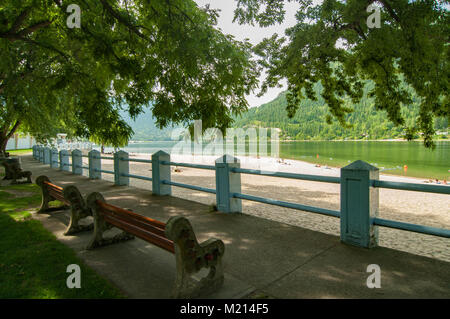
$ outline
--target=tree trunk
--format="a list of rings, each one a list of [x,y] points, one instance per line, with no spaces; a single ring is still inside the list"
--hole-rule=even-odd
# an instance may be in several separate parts
[[[20,121],[18,119],[12,128],[8,133],[9,126],[5,125],[1,130],[0,128],[0,157],[6,157],[6,148],[8,141],[13,135],[16,131],[20,125]]]
[[[104,144],[101,144],[101,154],[104,154]]]
[[[6,134],[3,134],[1,131],[0,133],[0,158],[5,157],[6,157],[6,147],[8,140],[6,137]]]

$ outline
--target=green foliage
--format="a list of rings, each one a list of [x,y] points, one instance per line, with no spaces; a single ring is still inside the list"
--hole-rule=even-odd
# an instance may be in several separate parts
[[[18,155],[27,154],[32,152],[32,149],[19,149],[17,150],[9,150],[10,155]]]
[[[94,142],[118,146],[124,146],[132,134],[132,129],[120,116],[120,111],[126,111],[133,118],[150,106],[160,128],[168,126],[172,123],[188,125],[193,119],[202,119],[205,126],[226,127],[230,125],[232,114],[238,114],[248,107],[245,96],[257,86],[257,68],[251,57],[251,47],[249,43],[236,41],[215,28],[217,11],[199,8],[192,0],[153,1],[139,0],[122,1],[116,0],[84,1],[78,3],[81,8],[81,28],[68,29],[66,8],[73,1],[35,0],[8,0],[1,3],[0,13],[0,141],[5,140],[18,122],[22,131],[30,133],[40,141],[44,141],[58,133],[67,133],[69,138],[75,136],[90,138]]]
[[[355,139],[382,139],[399,138],[414,139],[419,137],[418,133],[411,132],[406,125],[412,125],[419,114],[420,106],[417,101],[406,107],[401,108],[402,115],[405,119],[406,127],[395,127],[388,117],[385,111],[376,111],[374,99],[367,96],[367,92],[371,90],[369,82],[361,101],[355,104],[348,100],[345,105],[354,111],[344,117],[348,127],[343,127],[337,122],[327,123],[327,119],[330,115],[329,108],[320,93],[323,89],[320,83],[313,86],[313,90],[320,97],[315,101],[307,99],[300,102],[298,110],[293,117],[289,118],[286,109],[288,105],[287,97],[288,92],[281,93],[276,99],[257,108],[252,108],[240,116],[236,117],[234,127],[276,127],[281,129],[280,137],[284,139],[309,140],[332,140]],[[435,130],[447,130],[448,122],[446,118],[436,118]]]
[[[296,16],[298,24],[286,31],[286,37],[280,38],[276,35],[269,39],[264,39],[254,50],[261,57],[260,64],[268,70],[268,76],[262,87],[261,94],[269,87],[276,87],[283,78],[288,80],[287,113],[292,118],[306,98],[316,101],[318,97],[313,88],[316,82],[321,82],[323,89],[320,94],[328,107],[331,114],[343,127],[347,127],[347,115],[353,110],[349,107],[349,100],[356,104],[364,97],[363,82],[370,79],[374,83],[367,95],[374,98],[375,109],[385,112],[390,122],[397,126],[409,125],[411,132],[423,132],[425,147],[433,147],[434,117],[450,117],[450,107],[448,93],[449,66],[449,53],[448,38],[450,26],[448,12],[449,1],[423,0],[410,1],[406,0],[371,0],[367,1],[353,0],[346,1],[326,0],[315,6],[311,0],[294,0],[300,4]],[[262,27],[284,21],[284,1],[260,0],[238,0],[238,8],[235,12],[235,19],[241,23],[259,23]],[[366,11],[367,6],[374,3],[379,4],[381,15],[381,28],[368,28],[366,21],[371,13]],[[419,106],[417,119],[412,123],[406,123],[402,109],[416,101]]]

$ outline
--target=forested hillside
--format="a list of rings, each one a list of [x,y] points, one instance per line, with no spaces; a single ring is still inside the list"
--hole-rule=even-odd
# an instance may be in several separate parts
[[[345,129],[336,121],[328,125],[326,119],[329,112],[324,100],[320,98],[316,101],[304,100],[296,114],[292,119],[288,119],[286,108],[287,103],[286,98],[287,92],[283,92],[275,100],[257,107],[251,108],[240,116],[236,117],[233,127],[264,127],[281,128],[281,139],[314,140],[355,139],[371,139],[402,138],[404,133],[404,127],[395,127],[388,119],[385,111],[377,111],[371,98],[364,97],[360,103],[355,105],[349,100],[347,106],[355,110],[347,116],[347,122],[353,126]],[[147,109],[144,113],[139,116],[133,121],[126,112],[121,112],[121,116],[133,128],[134,134],[130,140],[143,140],[148,141],[171,140],[172,127],[161,130],[156,126],[151,110]],[[419,112],[419,105],[417,97],[411,105],[403,107],[402,111],[405,116],[407,126],[412,126]],[[448,126],[448,118],[436,118],[434,128],[438,131],[446,131]],[[321,90],[321,85],[317,84],[314,90]],[[370,88],[369,83],[366,87],[366,91]]]
[[[171,140],[172,126],[161,130],[156,126],[155,122],[156,122],[152,114],[151,110],[147,109],[142,113],[134,120],[129,116],[127,112],[121,112],[120,114],[123,119],[131,126],[134,132],[130,140],[137,141],[154,141]]]
[[[372,100],[366,96],[356,105],[349,101],[346,106],[355,110],[347,116],[347,122],[352,126],[348,128],[344,128],[336,121],[328,125],[326,120],[329,113],[328,108],[323,99],[319,97],[318,101],[304,100],[299,109],[293,118],[288,118],[286,108],[287,104],[286,97],[287,92],[283,92],[274,100],[259,107],[252,108],[242,115],[235,118],[234,127],[275,127],[281,129],[281,138],[285,139],[308,140],[358,139],[371,139],[400,138],[404,136],[404,127],[395,127],[388,119],[385,111],[377,111]],[[402,112],[405,116],[407,126],[412,126],[419,112],[418,97],[411,105],[402,107]],[[447,130],[448,124],[448,119],[444,118],[438,118],[435,122],[435,129],[439,131]],[[315,90],[321,90],[320,84],[316,84]],[[370,87],[366,86],[366,91]]]

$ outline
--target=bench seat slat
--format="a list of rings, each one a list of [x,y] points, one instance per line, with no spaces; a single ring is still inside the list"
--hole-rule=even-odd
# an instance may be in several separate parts
[[[47,181],[44,181],[44,184],[46,184],[52,188],[54,188],[62,192],[63,190],[63,188]]]
[[[55,192],[53,192],[49,190],[49,195],[57,200],[58,200],[66,204],[70,204],[64,197],[62,194]]]
[[[153,233],[147,231],[134,225],[130,224],[123,220],[118,219],[111,215],[104,215],[104,220],[109,223],[125,231],[134,235],[151,243],[172,253],[175,253],[175,250],[173,242],[167,238],[161,237]]]
[[[113,217],[119,220],[123,220],[132,225],[137,227],[142,228],[151,233],[153,233],[161,237],[166,238],[165,234],[165,230],[159,227],[157,227],[151,224],[149,224],[142,220],[136,218],[132,215],[118,214],[107,209],[103,209],[99,212],[106,216],[108,215]]]
[[[52,189],[48,189],[49,194],[54,197],[63,197],[62,193],[58,191],[56,191]]]
[[[135,213],[131,211],[126,210],[100,201],[96,201],[97,205],[98,205],[103,209],[105,209],[113,212],[123,216],[133,216],[134,218],[139,220],[143,222],[164,230],[166,224],[160,221],[144,216]]]

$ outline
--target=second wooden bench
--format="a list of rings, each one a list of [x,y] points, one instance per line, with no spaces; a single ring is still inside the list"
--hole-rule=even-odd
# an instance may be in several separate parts
[[[41,175],[36,180],[36,184],[41,187],[42,195],[42,201],[41,206],[37,212],[38,213],[43,213],[52,210],[64,208],[69,206],[71,210],[71,215],[69,224],[64,234],[65,235],[71,235],[79,232],[93,229],[93,224],[83,225],[79,224],[80,220],[92,215],[90,208],[88,208],[80,192],[76,186],[72,185],[64,187],[59,186],[52,183],[47,176]],[[53,209],[49,207],[49,202],[56,200],[63,202],[64,206]]]
[[[87,198],[87,204],[92,210],[94,218],[94,235],[88,247],[90,249],[113,243],[131,239],[135,236],[159,247],[175,255],[176,263],[176,280],[173,292],[173,298],[191,298],[213,292],[222,286],[224,279],[222,264],[222,259],[225,247],[221,240],[212,238],[202,243],[198,243],[194,232],[188,219],[178,216],[170,218],[167,223],[146,217],[113,205],[107,204],[100,193],[96,192],[90,194]],[[111,238],[104,238],[103,233],[112,227],[120,228],[123,232]],[[208,275],[199,281],[192,277],[203,268],[209,269]]]

